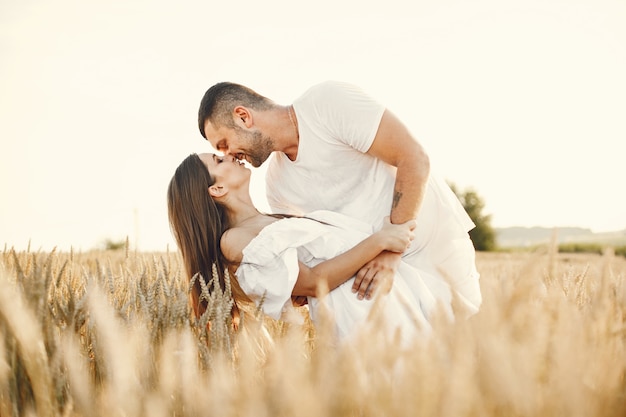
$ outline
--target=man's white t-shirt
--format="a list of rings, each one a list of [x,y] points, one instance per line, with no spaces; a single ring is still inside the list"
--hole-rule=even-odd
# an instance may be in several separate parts
[[[319,210],[335,211],[371,224],[376,230],[381,226],[384,218],[390,214],[395,180],[396,168],[366,153],[374,141],[385,108],[357,87],[344,83],[329,81],[312,87],[292,103],[298,120],[299,141],[297,157],[293,162],[282,152],[274,152],[266,173],[267,200],[273,212],[300,215]],[[457,198],[443,180],[431,174],[428,180],[423,200],[416,219],[417,223],[414,240],[403,256],[406,262],[440,278],[428,284],[432,287],[447,286],[445,280],[451,280],[472,306],[477,307],[481,299],[475,266],[474,249],[467,232],[475,226]]]
[[[311,88],[292,104],[298,121],[299,145],[296,161],[289,160],[284,153],[275,153],[270,161],[266,176],[268,203],[274,212],[301,214],[321,209],[339,212],[372,224],[378,224],[384,216],[390,214],[396,169],[366,153],[372,144],[385,108],[356,87],[345,83],[326,82]]]

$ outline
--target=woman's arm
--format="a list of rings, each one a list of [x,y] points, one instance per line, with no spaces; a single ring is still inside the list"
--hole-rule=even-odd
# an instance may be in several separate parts
[[[360,268],[384,251],[391,251],[401,253],[407,248],[413,238],[413,233],[416,223],[412,220],[402,224],[391,224],[388,217],[382,229],[362,241],[354,247],[346,252],[323,262],[311,268],[299,262],[300,271],[295,286],[292,292],[292,296],[316,296],[319,286],[324,285],[329,291],[334,289],[355,275]]]

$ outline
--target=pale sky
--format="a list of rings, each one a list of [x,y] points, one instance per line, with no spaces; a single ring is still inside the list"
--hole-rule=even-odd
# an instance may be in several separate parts
[[[0,245],[37,249],[88,250],[108,239],[121,240],[127,236],[139,250],[176,249],[168,226],[165,196],[167,185],[176,167],[189,153],[213,151],[196,130],[197,107],[204,91],[219,80],[243,83],[281,104],[288,104],[314,83],[332,79],[358,84],[402,119],[430,155],[436,171],[462,188],[473,187],[484,200],[494,226],[577,226],[599,231],[626,229],[625,163],[626,123],[626,4],[624,0],[464,0],[314,1],[303,4],[293,1],[244,1],[59,0],[0,0]],[[260,209],[265,209],[263,169],[253,172],[252,194]]]

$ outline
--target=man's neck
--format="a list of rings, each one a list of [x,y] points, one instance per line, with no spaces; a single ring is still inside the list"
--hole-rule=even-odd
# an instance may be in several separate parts
[[[289,125],[285,129],[286,133],[285,137],[286,137],[285,145],[282,151],[291,161],[295,161],[297,157],[299,144],[299,127],[297,118],[293,107],[294,106],[290,105],[285,108]],[[285,120],[283,118],[279,120]]]

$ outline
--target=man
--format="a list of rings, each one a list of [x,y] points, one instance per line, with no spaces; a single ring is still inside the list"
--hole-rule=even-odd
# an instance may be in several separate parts
[[[482,301],[475,264],[475,252],[467,231],[474,226],[457,199],[446,184],[430,175],[430,165],[428,155],[403,124],[390,112],[355,86],[337,82],[325,82],[311,88],[289,106],[282,106],[244,86],[231,83],[217,83],[205,93],[200,105],[198,121],[201,134],[219,151],[247,161],[257,168],[274,153],[267,171],[267,199],[274,212],[301,214],[320,209],[336,211],[362,220],[379,228],[384,217],[389,215],[393,223],[401,223],[411,219],[417,219],[416,237],[403,259],[421,271],[422,278],[444,304],[449,307],[454,293],[471,310],[475,311]],[[400,254],[384,252],[361,269],[357,275],[353,287],[359,298],[370,298],[375,290],[392,277],[400,261]]]

